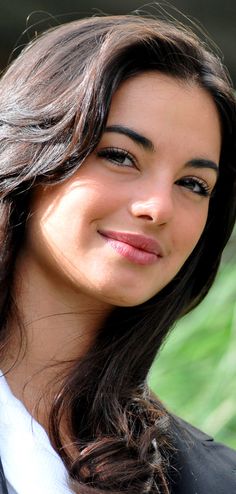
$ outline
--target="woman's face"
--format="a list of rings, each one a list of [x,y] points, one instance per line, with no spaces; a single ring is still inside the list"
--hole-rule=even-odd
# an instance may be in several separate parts
[[[67,287],[73,292],[116,306],[132,306],[146,301],[168,284],[182,266],[196,245],[206,224],[210,196],[216,182],[221,143],[220,123],[217,110],[211,97],[205,90],[194,85],[181,82],[169,76],[156,72],[139,75],[123,83],[113,97],[106,129],[98,146],[71,178],[61,184],[51,187],[40,188],[36,193],[33,204],[34,213],[30,219],[23,252],[30,266],[39,265],[44,276],[49,278],[62,291]]]

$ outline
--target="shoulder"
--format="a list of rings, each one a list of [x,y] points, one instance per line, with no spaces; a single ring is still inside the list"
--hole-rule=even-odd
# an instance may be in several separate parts
[[[207,494],[211,493],[218,494],[230,494],[236,493],[236,451],[233,450],[215,441],[209,436],[179,418],[171,416],[172,428],[171,426],[175,449],[172,460],[172,488],[171,493],[176,494]]]

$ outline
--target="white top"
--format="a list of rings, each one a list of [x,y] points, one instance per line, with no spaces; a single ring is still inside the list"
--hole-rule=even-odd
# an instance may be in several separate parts
[[[8,486],[9,494],[73,494],[67,485],[67,471],[60,457],[51,446],[48,435],[41,425],[31,416],[22,403],[12,393],[5,378],[0,370],[0,454]]]

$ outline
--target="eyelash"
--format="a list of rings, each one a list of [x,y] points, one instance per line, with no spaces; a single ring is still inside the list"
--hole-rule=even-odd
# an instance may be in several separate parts
[[[128,168],[134,166],[136,167],[136,161],[132,155],[127,151],[120,148],[111,147],[107,148],[101,150],[97,152],[97,155],[102,158],[106,159],[114,165]],[[203,180],[197,177],[193,177],[184,177],[176,181],[176,185],[182,185],[194,193],[208,198],[211,194],[211,190],[207,183]],[[127,157],[130,161],[130,165],[124,164],[123,162]],[[199,191],[194,191],[193,189],[196,185],[199,187]],[[191,187],[186,187],[186,183],[189,186]]]
[[[209,197],[211,194],[211,190],[207,183],[201,179],[197,177],[185,177],[180,179],[176,182],[176,183],[180,185],[184,184],[184,183],[192,186],[193,187],[195,187],[197,185],[199,187],[199,191],[194,191],[193,188],[189,187],[185,187],[187,188],[194,193],[205,197]]]
[[[120,148],[111,147],[109,148],[103,149],[99,151],[98,152],[97,154],[98,156],[106,159],[115,165],[120,166],[127,167],[132,166],[136,166],[136,161],[132,155],[127,151]],[[126,158],[130,159],[131,165],[125,165],[121,162]]]

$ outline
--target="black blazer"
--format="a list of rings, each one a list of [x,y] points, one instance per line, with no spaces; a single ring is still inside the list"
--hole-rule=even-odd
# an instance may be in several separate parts
[[[236,494],[236,451],[223,445],[223,444],[216,442],[212,438],[179,418],[174,417],[172,427],[176,451],[173,456],[172,468],[176,469],[176,473],[170,471],[171,483],[171,494]]]
[[[216,442],[210,437],[189,424],[178,418],[173,417],[172,429],[174,439],[175,451],[173,454],[169,474],[170,486],[171,494],[236,494],[236,451]],[[4,472],[0,461],[0,494],[8,494]]]

